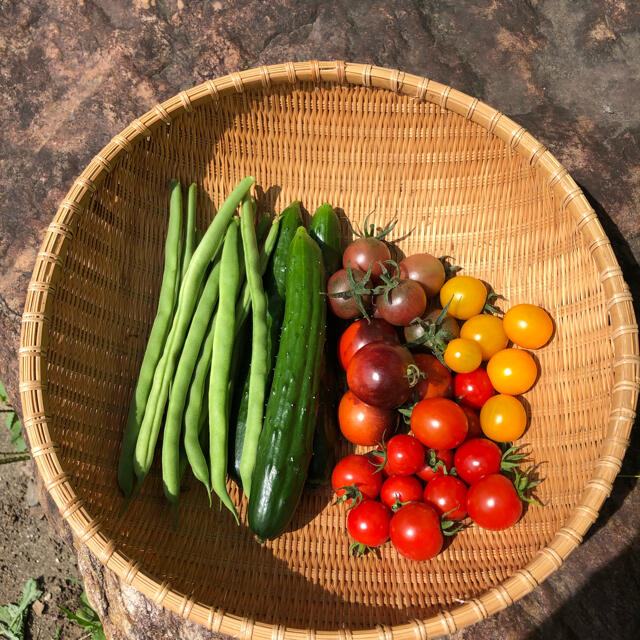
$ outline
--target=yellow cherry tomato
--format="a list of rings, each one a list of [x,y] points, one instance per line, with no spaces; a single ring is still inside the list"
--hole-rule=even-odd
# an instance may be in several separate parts
[[[524,348],[533,349],[540,348],[549,341],[553,332],[553,323],[548,313],[540,307],[532,304],[519,304],[510,308],[505,314],[503,323],[506,334],[513,343]]]
[[[503,323],[500,318],[487,314],[479,314],[468,319],[462,326],[460,333],[461,338],[469,339],[477,342],[481,349],[483,360],[489,360],[493,355],[507,346],[508,338],[503,328]]]
[[[511,442],[521,437],[525,430],[527,422],[526,410],[521,402],[515,397],[508,395],[495,395],[485,402],[480,412],[480,423],[482,431],[486,437],[497,442]]]
[[[482,312],[487,298],[487,289],[483,282],[474,277],[466,276],[457,276],[452,278],[445,283],[440,291],[440,300],[443,308],[449,303],[448,314],[456,318],[465,320]]]
[[[478,344],[474,341],[461,338],[457,338],[449,342],[443,356],[445,362],[450,369],[457,373],[468,373],[478,368],[482,361],[482,353]]]
[[[498,393],[513,395],[518,395],[529,390],[536,380],[538,371],[535,361],[529,353],[520,349],[508,348],[498,352],[488,361],[486,369],[492,384]]]

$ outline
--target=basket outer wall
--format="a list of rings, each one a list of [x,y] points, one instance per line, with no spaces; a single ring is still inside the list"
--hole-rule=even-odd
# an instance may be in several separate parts
[[[571,216],[593,258],[607,302],[614,355],[614,377],[612,404],[607,433],[590,481],[586,485],[579,504],[551,542],[527,566],[487,593],[447,612],[407,625],[345,633],[362,638],[429,638],[449,633],[487,617],[528,593],[561,565],[565,557],[577,546],[597,515],[621,466],[634,418],[638,392],[638,334],[630,293],[609,242],[592,208],[565,168],[522,127],[485,104],[447,86],[402,72],[360,64],[312,61],[263,67],[225,76],[185,91],[147,112],[109,142],[80,175],[61,204],[41,247],[28,291],[23,319],[20,353],[20,393],[31,450],[46,487],[76,535],[116,574],[156,602],[213,630],[244,638],[270,638],[335,637],[337,632],[277,627],[241,618],[204,605],[143,573],[139,563],[123,555],[76,495],[58,460],[55,443],[51,440],[45,411],[47,390],[44,375],[48,335],[47,324],[53,295],[77,217],[86,207],[93,193],[115,166],[121,154],[129,152],[136,141],[202,103],[230,93],[282,83],[333,82],[382,88],[437,104],[476,123],[496,135],[541,172],[558,201]]]

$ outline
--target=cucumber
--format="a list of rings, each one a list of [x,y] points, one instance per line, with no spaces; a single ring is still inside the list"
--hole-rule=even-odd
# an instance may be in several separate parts
[[[309,233],[319,246],[322,252],[327,277],[339,270],[342,266],[341,231],[339,218],[330,204],[324,203],[317,209],[312,218],[309,227]]]
[[[337,399],[339,394],[337,380],[337,360],[334,346],[337,340],[337,329],[332,317],[327,319],[327,337],[323,365],[323,383],[320,392],[320,403],[316,428],[314,433],[313,452],[307,475],[307,484],[313,489],[319,488],[328,483],[335,461],[338,443],[336,418],[337,414]],[[339,218],[330,204],[324,203],[314,213],[309,226],[309,232],[321,249],[327,277],[342,267],[342,260],[340,224]]]
[[[296,231],[290,250],[289,269],[286,277],[285,312],[273,379],[259,442],[255,469],[253,475],[248,512],[249,526],[261,542],[274,538],[281,534],[291,518],[302,492],[312,451],[313,438],[318,406],[318,393],[324,345],[326,302],[324,298],[325,275],[321,251],[303,226]]]
[[[295,201],[282,212],[277,243],[269,262],[263,279],[267,303],[268,342],[269,370],[273,372],[284,312],[286,285],[290,246],[297,229],[302,225],[300,210],[300,202]],[[239,483],[240,481],[240,464],[243,448],[248,405],[249,377],[250,360],[246,358],[238,366],[238,372],[234,389],[231,414],[229,473]],[[246,344],[250,343],[251,327],[250,323],[246,322],[241,334],[236,340],[236,344],[243,343],[238,346],[238,351],[244,347],[246,353],[250,353],[250,349],[246,350]],[[270,377],[267,381],[267,389],[270,389]]]

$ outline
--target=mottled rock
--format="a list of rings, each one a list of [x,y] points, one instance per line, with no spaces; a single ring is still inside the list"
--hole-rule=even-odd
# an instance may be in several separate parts
[[[640,296],[640,227],[637,206],[640,196],[640,78],[640,4],[629,0],[594,0],[585,4],[563,0],[436,2],[399,3],[390,1],[288,0],[231,2],[126,0],[26,0],[2,2],[0,14],[0,121],[3,133],[0,162],[0,374],[15,404],[18,386],[17,353],[21,312],[31,271],[45,228],[69,186],[95,153],[133,118],[182,89],[237,69],[290,60],[338,58],[399,68],[444,82],[482,99],[528,128],[565,164],[590,197],[611,240],[637,300]],[[456,638],[636,638],[640,627],[638,609],[630,595],[638,592],[640,492],[634,479],[620,478],[587,540],[549,580],[522,601],[477,626],[457,634]],[[161,608],[121,583],[80,544],[76,549],[90,599],[102,617],[109,638],[209,638],[213,635]],[[49,497],[43,494],[40,502],[67,542],[73,538]],[[637,428],[622,473],[637,474],[640,464]]]

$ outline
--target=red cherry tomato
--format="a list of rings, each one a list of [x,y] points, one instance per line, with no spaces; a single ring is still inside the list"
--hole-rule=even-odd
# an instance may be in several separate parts
[[[489,398],[494,395],[495,391],[492,385],[486,370],[478,368],[468,373],[458,373],[454,379],[454,396],[459,403],[470,407],[474,409],[480,409]]]
[[[379,546],[385,542],[389,537],[389,529],[392,513],[389,507],[375,500],[365,500],[349,511],[347,518],[347,528],[349,533],[357,543],[371,547]]]
[[[378,497],[382,484],[383,479],[380,473],[376,473],[377,469],[374,463],[365,455],[352,454],[342,459],[336,464],[331,477],[332,486],[338,498],[347,497],[347,504],[351,503],[353,498],[357,496],[359,491],[362,497],[373,499]]]
[[[368,454],[379,473],[385,477],[390,477],[395,475],[389,466],[389,462],[386,458],[386,452],[379,448],[377,448]],[[384,466],[380,467],[383,463],[384,461]]]
[[[359,350],[352,358],[347,369],[347,382],[349,387],[360,399],[369,404],[388,409],[392,409],[406,403],[411,393],[411,389],[409,377],[410,367],[414,362],[412,355],[407,349],[401,346],[382,343],[370,343]]]
[[[437,449],[453,449],[463,442],[466,437],[468,430],[467,419],[462,409],[451,400],[439,397],[422,400],[415,405],[411,415],[411,428],[415,436],[427,447]]]
[[[431,505],[419,502],[415,502],[404,506],[393,515],[390,526],[390,535],[393,545],[398,553],[412,560],[422,561],[432,558],[441,551],[443,544],[443,537],[439,515]]]
[[[422,444],[415,437],[405,434],[398,434],[390,439],[387,444],[387,459],[389,467],[394,475],[408,476],[417,472],[423,466],[425,454]]]
[[[345,371],[354,354],[367,344],[374,342],[383,342],[389,344],[401,344],[397,333],[394,327],[382,319],[374,318],[370,320],[362,319],[351,324],[343,333],[340,339],[338,349],[340,362]]]
[[[474,410],[469,407],[465,406],[461,406],[467,418],[468,423],[468,427],[467,440],[483,436],[479,415]]]
[[[445,270],[441,261],[437,257],[424,253],[409,256],[399,263],[400,271],[400,276],[420,283],[428,297],[433,297],[439,292],[445,282],[446,276]]]
[[[327,298],[330,308],[335,315],[344,319],[352,319],[363,315],[354,298],[350,297],[344,298],[328,295]],[[350,285],[345,268],[333,273],[329,279],[327,285],[327,294],[333,294],[343,293],[350,290]],[[370,311],[372,304],[372,298],[368,294],[362,297],[362,302],[365,310]],[[357,282],[364,280],[366,273],[358,269],[354,268],[353,273],[354,280]],[[369,280],[362,284],[368,287],[372,286]]]
[[[414,476],[392,476],[385,480],[382,486],[380,494],[380,498],[383,503],[392,508],[398,503],[404,503],[418,501],[422,501],[423,491],[423,487],[419,480]]]
[[[415,473],[419,478],[427,482],[438,476],[444,475],[445,468],[448,472],[453,466],[454,455],[452,451],[447,449],[441,449],[437,450],[431,449],[427,449],[426,458],[422,468]]]
[[[500,474],[496,473],[484,477],[471,486],[467,493],[467,511],[472,520],[481,527],[491,530],[502,530],[510,527],[518,521],[522,513],[522,502],[512,482],[506,477]]]
[[[440,515],[451,520],[460,520],[466,517],[466,503],[467,487],[463,481],[451,475],[442,475],[429,482],[425,488],[423,497],[425,502],[432,505]]]
[[[502,452],[498,446],[493,442],[485,438],[475,438],[466,441],[456,450],[454,458],[454,465],[459,477],[470,486],[487,475],[500,472],[502,457]]]
[[[379,277],[382,272],[382,262],[392,259],[389,249],[385,243],[373,237],[364,237],[357,239],[346,248],[343,254],[343,265],[345,269],[350,262],[352,268],[357,268],[366,273],[370,266],[372,265],[371,276],[375,278]]]
[[[372,446],[383,440],[383,436],[389,436],[395,429],[397,415],[394,411],[370,405],[362,401],[351,391],[347,391],[343,396],[338,407],[338,420],[340,429],[344,437],[349,441],[355,444],[367,446]]]
[[[451,397],[453,394],[453,382],[451,374],[447,368],[432,355],[417,352],[414,356],[415,363],[418,367],[425,377],[421,377],[415,388],[417,394],[419,399],[423,399],[433,397]]]
[[[404,326],[409,324],[416,318],[420,318],[425,311],[427,303],[427,299],[424,290],[420,284],[412,280],[405,279],[400,281],[388,294],[379,294],[375,299],[376,309],[380,316],[388,322],[396,326]]]

